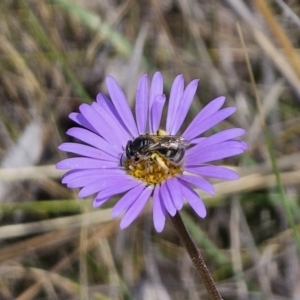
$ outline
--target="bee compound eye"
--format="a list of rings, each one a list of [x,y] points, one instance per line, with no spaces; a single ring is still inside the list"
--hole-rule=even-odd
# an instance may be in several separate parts
[[[133,154],[132,153],[132,141],[128,141],[126,145],[125,152],[128,159],[130,159]]]
[[[144,147],[143,140],[144,139],[137,137],[139,138],[137,138],[131,142],[132,150],[133,151],[138,151]]]

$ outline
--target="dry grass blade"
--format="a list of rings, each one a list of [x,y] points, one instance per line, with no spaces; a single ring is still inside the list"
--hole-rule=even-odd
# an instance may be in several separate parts
[[[264,188],[276,185],[276,179],[275,175],[269,175],[254,174],[242,177],[236,182],[223,182],[215,184],[216,194],[229,194],[244,191],[258,190]],[[281,172],[281,178],[284,185],[290,185],[299,184],[300,180],[300,170],[289,172]]]
[[[44,98],[45,96],[43,90],[40,85],[35,75],[31,69],[27,64],[24,59],[5,36],[1,35],[0,38],[0,50],[7,54],[7,57],[12,64],[16,71],[21,77],[23,81],[22,83],[26,86],[28,90],[32,97]]]
[[[108,210],[104,210],[88,213],[88,218],[84,215],[77,215],[68,217],[64,217],[47,220],[37,222],[33,222],[26,224],[21,224],[1,226],[0,229],[0,235],[2,239],[6,239],[19,237],[34,234],[46,232],[50,231],[59,230],[70,228],[78,228],[85,224],[89,225],[111,221],[111,209],[106,209]]]
[[[298,76],[299,79],[300,77],[300,60],[298,55],[290,40],[277,21],[270,9],[267,2],[258,0],[254,0],[255,3],[257,7],[264,17],[265,20],[269,26],[268,28],[271,30],[285,51],[286,52],[286,56],[287,58],[290,62],[291,67],[294,68],[294,69]]]
[[[105,21],[100,18],[100,16],[95,14],[91,11],[84,9],[84,7],[77,6],[76,4],[72,4],[65,0],[51,0],[52,3],[59,5],[65,9],[71,14],[75,17],[80,19],[80,21],[87,25],[97,33],[100,34],[101,38],[107,39],[111,41],[118,51],[122,54],[129,56],[131,52],[131,46],[118,32],[113,30]]]
[[[18,168],[10,168],[0,169],[0,181],[7,182],[23,180],[32,180],[45,178],[49,178],[56,179],[61,178],[61,177],[64,172],[56,170],[54,166],[55,165],[50,165],[46,166],[37,166]]]
[[[54,248],[57,248],[62,245],[68,242],[78,236],[78,229],[68,229],[66,230],[61,230],[48,233],[37,236],[8,245],[0,249],[0,261],[1,263],[7,260],[9,260],[26,255],[30,252],[35,251],[46,249],[49,251]]]
[[[293,87],[296,92],[300,95],[300,82],[299,78],[297,74],[292,67],[287,61],[286,57],[280,52],[279,52],[277,47],[273,45],[267,37],[260,31],[256,29],[252,29],[254,30],[254,35],[257,41],[267,55],[268,58],[273,60],[273,61],[275,65],[278,69],[284,75],[287,80]]]
[[[112,234],[116,228],[116,224],[113,223],[111,224],[101,226],[94,235],[90,238],[89,239],[86,250],[88,250],[87,251],[92,249],[98,244],[100,239],[108,236]],[[76,249],[69,255],[65,258],[58,262],[51,270],[51,272],[56,272],[56,273],[60,272],[69,266],[69,265],[73,260],[77,260],[79,255],[79,251]],[[40,289],[41,288],[43,283],[42,280],[36,280],[38,281],[15,299],[18,300],[29,300],[35,297],[36,294],[39,293]]]

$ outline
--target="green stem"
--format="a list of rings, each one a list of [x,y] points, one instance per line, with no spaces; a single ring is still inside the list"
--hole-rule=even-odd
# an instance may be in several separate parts
[[[187,251],[191,259],[191,260],[199,274],[201,279],[203,282],[208,292],[210,299],[215,300],[223,300],[220,294],[218,291],[214,281],[198,249],[192,240],[191,237],[186,228],[178,211],[173,218],[171,215],[170,217],[176,232]]]

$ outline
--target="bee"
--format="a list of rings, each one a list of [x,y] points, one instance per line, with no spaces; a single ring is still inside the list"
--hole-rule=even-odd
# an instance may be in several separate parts
[[[142,160],[150,161],[154,161],[165,170],[169,170],[162,158],[163,157],[173,164],[177,165],[181,163],[185,155],[186,148],[190,145],[189,141],[180,136],[171,135],[167,135],[165,131],[159,130],[156,135],[144,134],[146,135],[141,135],[134,139],[129,141],[128,142],[125,148],[126,157],[136,163]]]

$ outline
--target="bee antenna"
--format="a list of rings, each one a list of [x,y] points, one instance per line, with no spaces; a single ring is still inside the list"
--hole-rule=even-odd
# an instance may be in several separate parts
[[[120,157],[120,166],[124,167],[123,166],[123,157],[124,153],[122,153]]]

